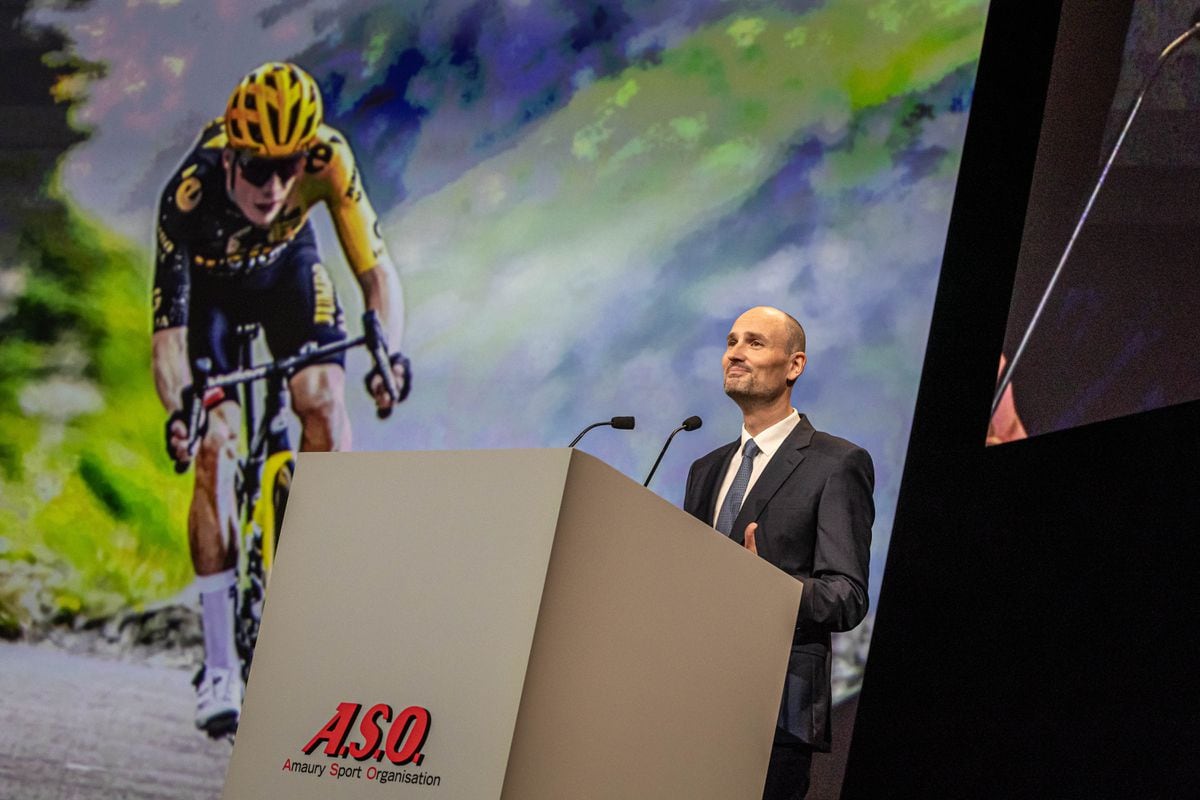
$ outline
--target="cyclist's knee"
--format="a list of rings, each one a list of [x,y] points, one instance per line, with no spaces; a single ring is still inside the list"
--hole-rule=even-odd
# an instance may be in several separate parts
[[[327,368],[311,375],[306,375],[309,371],[305,370],[292,385],[292,403],[294,411],[304,426],[317,425],[328,428],[337,425],[344,413],[344,392],[340,369],[331,369]]]
[[[295,404],[294,409],[301,422],[302,432],[302,449],[330,450],[336,448],[339,433],[344,426],[345,413],[342,398],[331,394],[324,394],[311,398],[305,404]]]

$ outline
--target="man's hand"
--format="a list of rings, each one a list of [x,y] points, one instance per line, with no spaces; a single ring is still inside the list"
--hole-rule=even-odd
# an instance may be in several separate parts
[[[393,353],[390,358],[392,373],[399,396],[394,401],[388,392],[383,378],[376,369],[372,369],[366,378],[367,389],[375,401],[380,418],[389,415],[394,405],[405,400],[411,390],[412,378],[410,361],[400,353]]]
[[[1028,437],[1026,430],[1016,408],[1014,398],[1014,387],[1011,381],[1006,388],[992,418],[989,422],[986,437],[986,445],[994,445],[1024,439]],[[999,374],[1003,374],[1007,362],[1003,353],[1000,359]]]
[[[202,401],[194,398],[192,386],[188,386],[180,394],[180,408],[170,413],[164,428],[167,455],[175,462],[177,474],[185,472],[195,456],[194,449],[208,431],[210,409],[215,408],[226,399],[225,391],[218,387],[208,389]],[[196,410],[200,411],[196,418],[197,426],[194,431],[189,431],[189,426],[194,422],[191,416]]]
[[[380,256],[377,264],[357,275],[364,301],[364,308],[376,312],[382,327],[382,338],[388,348],[399,348],[401,344],[404,317],[403,294],[395,267],[384,250]],[[378,418],[387,418],[395,404],[404,400],[411,389],[411,371],[408,360],[398,352],[391,354],[392,373],[395,378],[397,397],[394,401],[388,394],[382,377],[374,368],[366,377],[366,389],[376,402]]]
[[[752,553],[758,554],[755,537],[755,535],[758,525],[757,523],[752,522],[746,528],[744,536],[744,547]]]
[[[165,426],[166,450],[169,457],[184,469],[190,464],[193,456],[188,447],[188,435],[187,424],[182,411],[176,411],[170,415]]]

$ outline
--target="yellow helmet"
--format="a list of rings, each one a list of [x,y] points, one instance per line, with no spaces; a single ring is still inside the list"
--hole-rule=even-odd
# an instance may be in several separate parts
[[[314,79],[302,69],[291,63],[267,62],[244,77],[230,96],[224,117],[224,125],[229,147],[262,158],[285,158],[304,152],[315,139],[323,111],[320,90]]]

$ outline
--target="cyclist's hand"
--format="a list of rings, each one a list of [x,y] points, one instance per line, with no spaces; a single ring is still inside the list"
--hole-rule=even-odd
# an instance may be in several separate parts
[[[186,468],[192,460],[192,454],[189,449],[187,424],[182,411],[175,411],[168,419],[165,427],[166,447],[167,454],[176,464]]]
[[[400,353],[393,353],[390,357],[392,375],[399,395],[394,402],[388,391],[383,377],[376,369],[372,369],[366,377],[367,389],[375,401],[379,418],[386,418],[390,413],[394,405],[405,400],[411,391],[412,379],[411,365],[409,360]]]
[[[180,474],[186,471],[194,457],[194,449],[197,442],[207,433],[208,423],[208,411],[216,406],[225,399],[225,391],[218,387],[208,389],[198,406],[190,384],[181,391],[182,407],[172,412],[168,418],[164,430],[167,455],[175,462],[175,471]],[[193,419],[193,414],[198,409],[199,413]],[[197,425],[194,430],[189,430],[193,424]]]

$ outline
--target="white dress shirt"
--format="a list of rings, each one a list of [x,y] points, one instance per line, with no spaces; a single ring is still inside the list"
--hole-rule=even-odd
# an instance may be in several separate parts
[[[750,491],[775,453],[799,422],[799,413],[793,408],[788,416],[752,437],[743,425],[738,449],[731,460],[719,490],[711,524],[715,527],[722,506],[742,461],[742,449],[748,439],[753,438],[759,450],[752,462],[752,471],[744,497],[749,495]]]

